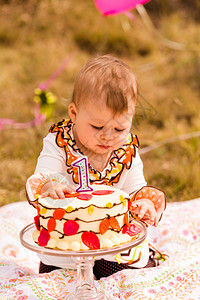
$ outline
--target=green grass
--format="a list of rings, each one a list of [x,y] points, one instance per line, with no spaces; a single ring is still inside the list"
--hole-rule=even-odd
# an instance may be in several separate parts
[[[138,78],[140,89],[140,95],[135,118],[131,130],[139,136],[141,148],[166,138],[200,130],[200,104],[199,100],[200,84],[200,60],[198,47],[200,40],[200,25],[189,9],[185,8],[176,0],[177,7],[170,7],[165,0],[160,5],[158,1],[151,1],[145,6],[149,13],[159,35],[147,30],[139,14],[134,10],[135,21],[131,22],[125,15],[103,18],[97,10],[91,0],[68,1],[48,0],[14,1],[0,1],[0,16],[1,20],[0,35],[0,64],[1,68],[0,81],[0,118],[11,118],[18,122],[26,122],[34,119],[34,89],[42,82],[46,81],[52,73],[56,70],[66,57],[76,50],[75,56],[57,79],[51,84],[50,89],[58,98],[52,118],[40,126],[23,130],[6,127],[0,134],[0,206],[12,202],[25,200],[25,187],[26,180],[34,171],[37,159],[42,147],[42,139],[46,135],[51,124],[67,117],[67,105],[72,93],[74,78],[81,67],[92,55],[110,53],[120,57],[130,65]],[[182,141],[174,142],[142,155],[145,175],[149,185],[153,185],[166,191],[168,201],[181,201],[191,199],[200,196],[200,138],[195,138]],[[176,50],[166,47],[158,35],[185,45],[185,50]],[[196,10],[199,10],[198,4],[194,2]]]

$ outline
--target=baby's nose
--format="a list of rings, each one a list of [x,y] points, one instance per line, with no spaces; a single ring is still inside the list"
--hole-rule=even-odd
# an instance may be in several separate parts
[[[108,141],[113,139],[114,137],[114,132],[112,128],[108,128],[110,129],[104,130],[103,131],[101,134],[101,138]]]

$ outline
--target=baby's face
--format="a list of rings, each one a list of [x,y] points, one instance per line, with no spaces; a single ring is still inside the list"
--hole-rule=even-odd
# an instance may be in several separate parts
[[[112,110],[105,105],[107,104],[95,104],[95,102],[89,101],[87,103],[81,104],[78,108],[73,104],[76,111],[76,115],[70,116],[72,120],[75,125],[74,128],[79,141],[83,146],[94,153],[99,154],[108,154],[123,145],[126,139],[132,123],[132,120],[135,109],[134,103],[131,100],[127,111],[113,115]]]

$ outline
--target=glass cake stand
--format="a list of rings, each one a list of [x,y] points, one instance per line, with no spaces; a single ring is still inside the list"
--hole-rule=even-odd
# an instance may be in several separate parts
[[[94,299],[98,300],[102,300],[111,299],[111,297],[107,298],[105,294],[97,290],[94,283],[93,267],[94,263],[94,257],[120,253],[121,252],[127,250],[140,244],[145,240],[147,232],[146,226],[139,221],[135,220],[131,220],[131,223],[133,223],[141,229],[140,236],[134,240],[115,247],[96,250],[72,251],[68,251],[51,249],[39,246],[33,241],[32,234],[35,229],[35,224],[33,223],[28,225],[21,230],[20,235],[20,239],[23,246],[37,253],[54,256],[58,256],[63,258],[69,257],[73,258],[76,262],[77,272],[77,285],[74,293],[68,295],[66,299],[69,300],[83,300],[85,299],[90,300]]]

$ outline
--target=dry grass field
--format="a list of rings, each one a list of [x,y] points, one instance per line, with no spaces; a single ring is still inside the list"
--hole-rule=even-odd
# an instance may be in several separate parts
[[[185,1],[185,6],[181,5],[181,1],[160,1],[152,0],[144,6],[147,11],[152,22],[151,27],[145,25],[146,20],[137,10],[133,11],[136,20],[132,21],[125,15],[104,18],[96,9],[92,0],[67,0],[63,1],[55,0],[30,0],[24,1],[10,0],[0,0],[0,118],[9,118],[19,122],[28,122],[34,118],[34,90],[41,82],[45,82],[60,65],[69,54],[75,53],[72,59],[57,79],[53,82],[49,88],[58,98],[51,118],[40,126],[24,129],[16,129],[9,126],[0,129],[0,206],[15,201],[22,201],[26,199],[24,186],[27,178],[34,172],[37,159],[42,147],[42,141],[52,123],[67,117],[67,108],[72,92],[74,79],[81,66],[91,57],[97,54],[111,53],[120,57],[131,66],[139,81],[140,93],[135,119],[132,128],[132,132],[138,135],[142,151],[145,147],[167,138],[176,137],[174,141],[149,152],[141,154],[144,165],[144,173],[149,185],[153,185],[165,190],[168,201],[182,201],[195,198],[200,196],[200,137],[195,137],[179,141],[181,135],[200,131],[200,24],[198,18],[200,11],[198,1]]]

